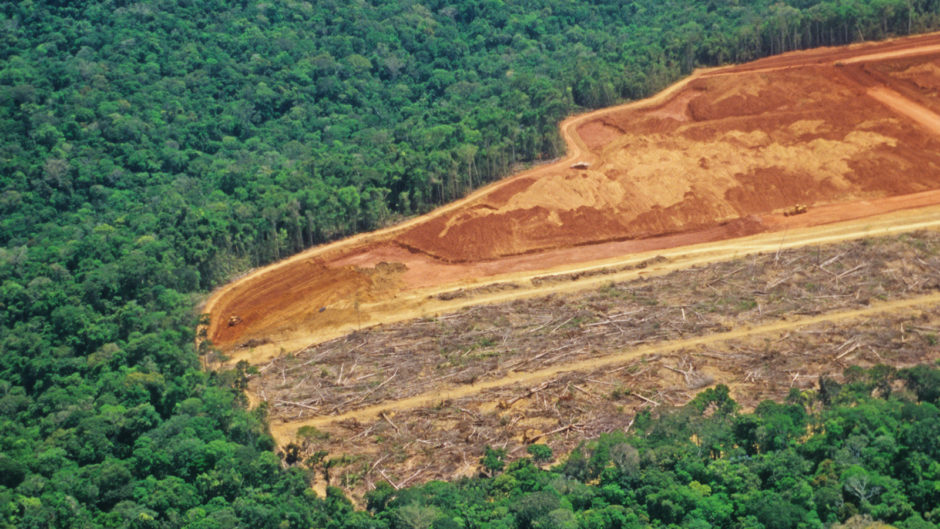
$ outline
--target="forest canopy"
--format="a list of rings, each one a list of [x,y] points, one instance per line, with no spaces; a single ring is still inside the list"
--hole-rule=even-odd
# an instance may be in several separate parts
[[[919,32],[938,25],[938,0],[728,1],[551,2],[546,0],[463,2],[246,2],[160,0],[140,2],[7,2],[0,6],[0,111],[3,226],[0,245],[18,245],[47,223],[75,225],[68,217],[94,211],[94,222],[121,231],[156,235],[197,265],[198,275],[187,279],[204,289],[227,274],[232,266],[258,265],[339,236],[376,227],[397,216],[420,212],[465,194],[470,189],[507,174],[519,163],[555,158],[563,148],[556,124],[571,112],[648,95],[699,66],[749,60],[783,51]]]
[[[935,401],[916,399],[937,395],[940,373],[936,367],[920,366],[898,372],[883,365],[867,370],[848,368],[844,385],[823,377],[818,390],[792,391],[784,403],[764,401],[751,413],[740,413],[726,386],[719,385],[704,391],[684,407],[653,417],[647,411],[639,414],[630,435],[618,430],[585,442],[556,466],[545,470],[539,454],[545,445],[530,445],[530,457],[507,461],[498,460],[500,450],[488,448],[480,463],[488,478],[468,479],[452,484],[436,482],[398,492],[384,482],[366,496],[369,510],[390,527],[416,527],[407,523],[419,514],[432,521],[432,527],[555,528],[639,528],[643,527],[728,528],[812,528],[844,523],[850,527],[867,527],[874,519],[903,528],[936,527],[940,517],[937,481],[940,416]]]
[[[355,511],[338,489],[316,499],[304,470],[284,467],[265,428],[264,408],[245,411],[243,372],[205,373],[193,348],[198,297],[235,274],[319,243],[435,207],[525,164],[561,155],[556,123],[571,112],[650,94],[700,65],[747,60],[788,50],[926,31],[940,24],[938,0],[653,1],[297,2],[158,0],[137,2],[24,0],[0,5],[0,527],[466,527],[437,505],[375,495],[373,513]],[[928,392],[915,399],[877,401],[892,418],[865,443],[890,443],[892,457],[872,467],[834,466],[832,472],[797,465],[798,481],[818,474],[832,500],[855,508],[819,507],[804,487],[791,490],[783,480],[742,503],[759,525],[780,496],[801,494],[792,516],[827,522],[858,512],[909,522],[936,504],[936,453],[907,458],[937,438],[936,431],[909,427],[913,418],[933,429],[937,396]],[[571,526],[575,512],[607,496],[583,527],[615,527],[626,498],[584,484],[572,473],[559,488],[525,485],[535,495],[466,504],[488,520],[513,520],[517,527],[548,526],[526,506],[552,506],[556,524]],[[674,479],[684,487],[676,498],[642,494],[649,518],[679,524],[712,492],[735,494],[708,472],[691,474],[684,466],[676,477],[648,476],[648,487]],[[766,427],[784,429],[778,447],[820,464],[827,452],[800,453],[791,434],[803,416],[793,407],[793,418]],[[487,489],[536,470],[513,466],[506,473],[453,490],[487,499]],[[777,467],[753,467],[762,488]],[[412,493],[423,499],[437,486],[444,494],[455,486],[434,484]],[[846,471],[871,485],[846,489]],[[680,460],[687,444],[661,451]],[[935,388],[935,374],[916,383]]]

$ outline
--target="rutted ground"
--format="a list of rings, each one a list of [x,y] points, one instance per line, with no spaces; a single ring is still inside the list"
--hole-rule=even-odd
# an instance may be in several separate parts
[[[570,156],[556,164],[540,167],[487,187],[464,200],[397,227],[319,248],[252,274],[215,294],[206,306],[211,318],[207,336],[228,353],[248,343],[236,356],[258,362],[276,353],[337,335],[352,328],[401,319],[400,301],[459,285],[498,279],[504,274],[535,275],[548,268],[568,266],[648,250],[818,224],[940,202],[940,136],[936,116],[940,33],[879,44],[787,54],[745,65],[702,71],[651,99],[568,119],[561,125]],[[808,214],[784,219],[781,211],[801,203],[811,206]],[[575,160],[590,163],[588,169],[571,169]],[[231,315],[241,319],[238,325],[228,326]],[[425,310],[438,310],[432,299]],[[532,295],[523,289],[510,295]]]

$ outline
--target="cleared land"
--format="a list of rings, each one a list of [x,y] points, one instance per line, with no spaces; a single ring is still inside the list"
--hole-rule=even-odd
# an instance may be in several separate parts
[[[761,254],[626,282],[610,282],[595,290],[471,307],[448,315],[374,327],[268,362],[250,382],[251,393],[269,402],[273,433],[283,447],[293,442],[301,460],[324,450],[331,465],[331,482],[361,492],[382,478],[398,484],[472,474],[485,445],[506,448],[512,455],[523,455],[527,442],[546,443],[563,454],[587,436],[628,427],[638,410],[663,404],[682,404],[704,386],[720,382],[730,385],[737,401],[749,407],[766,398],[783,398],[791,388],[815,388],[821,375],[839,378],[845,366],[882,364],[898,367],[940,359],[940,232],[931,231]],[[572,278],[557,276],[541,280],[561,285]]]
[[[304,461],[324,474],[326,482],[360,494],[382,478],[396,486],[475,473],[484,445],[506,448],[511,457],[523,454],[527,443],[546,443],[562,455],[583,439],[613,429],[629,429],[638,410],[686,401],[704,386],[724,382],[744,406],[817,386],[820,376],[840,377],[845,366],[885,364],[896,368],[940,358],[940,214],[940,34],[876,44],[789,54],[744,65],[701,71],[651,99],[571,118],[560,125],[570,150],[567,158],[493,184],[456,203],[389,229],[321,247],[252,273],[215,293],[207,303],[207,336],[233,361],[248,360],[258,371],[249,376],[249,398],[268,403],[272,433],[291,461]],[[785,216],[799,204],[809,205],[807,213]]]
[[[763,233],[793,230],[912,207],[940,204],[940,138],[937,91],[940,86],[940,33],[882,43],[788,54],[738,66],[701,71],[651,99],[571,118],[561,125],[570,155],[555,164],[539,167],[490,186],[461,201],[393,228],[318,248],[249,275],[214,294],[205,308],[211,317],[207,333],[214,344],[237,359],[260,363],[272,356],[361,327],[451,308],[435,296],[460,284],[475,289],[483,283],[528,279],[547,269],[582,268],[589,262],[619,259],[628,254]],[[807,214],[784,218],[782,212],[800,203],[810,206]],[[501,293],[505,296],[532,296],[533,292],[526,286]],[[589,163],[587,170],[570,168],[578,160]],[[227,324],[236,315],[238,325]]]

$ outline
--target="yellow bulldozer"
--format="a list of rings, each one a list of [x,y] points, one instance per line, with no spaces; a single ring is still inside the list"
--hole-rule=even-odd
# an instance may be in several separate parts
[[[808,206],[804,204],[796,204],[784,212],[784,216],[788,216],[787,217],[806,213],[808,209]]]

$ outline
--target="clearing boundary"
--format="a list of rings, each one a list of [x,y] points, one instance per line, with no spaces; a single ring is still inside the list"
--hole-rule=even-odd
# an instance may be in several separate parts
[[[565,168],[573,161],[595,162],[578,129],[586,123],[630,110],[661,108],[698,82],[732,74],[784,71],[808,65],[850,64],[852,69],[865,62],[923,56],[939,53],[940,33],[880,43],[786,54],[743,65],[701,70],[648,99],[567,118],[559,127],[568,147],[568,156],[553,164],[535,168],[487,186],[462,199],[399,225],[316,248],[250,273],[211,294],[203,310],[211,315],[206,334],[234,361],[264,362],[275,356],[329,339],[359,328],[452,310],[475,303],[534,296],[546,291],[523,283],[539,276],[629,266],[661,255],[670,261],[642,271],[615,272],[610,278],[656,273],[711,260],[723,260],[743,253],[770,250],[780,239],[779,248],[867,236],[873,223],[898,231],[935,225],[938,209],[920,211],[918,220],[899,210],[940,204],[940,190],[869,199],[850,203],[814,204],[807,214],[786,218],[777,213],[707,228],[642,239],[622,240],[521,254],[476,262],[445,262],[394,245],[395,238],[417,226],[455,213],[499,190],[505,191],[524,179],[533,180]],[[924,122],[922,106],[885,87],[874,87],[867,94],[920,126],[937,127],[933,117]],[[490,285],[509,281],[523,284],[522,289],[442,301],[440,294],[461,289],[479,291]],[[566,288],[587,288],[601,279],[571,282]],[[812,227],[848,219],[860,220],[837,224],[834,231]],[[776,232],[735,238],[755,230]],[[229,327],[229,317],[238,316],[242,323]],[[886,217],[869,220],[863,217],[898,212]],[[379,268],[386,261],[400,267]]]

